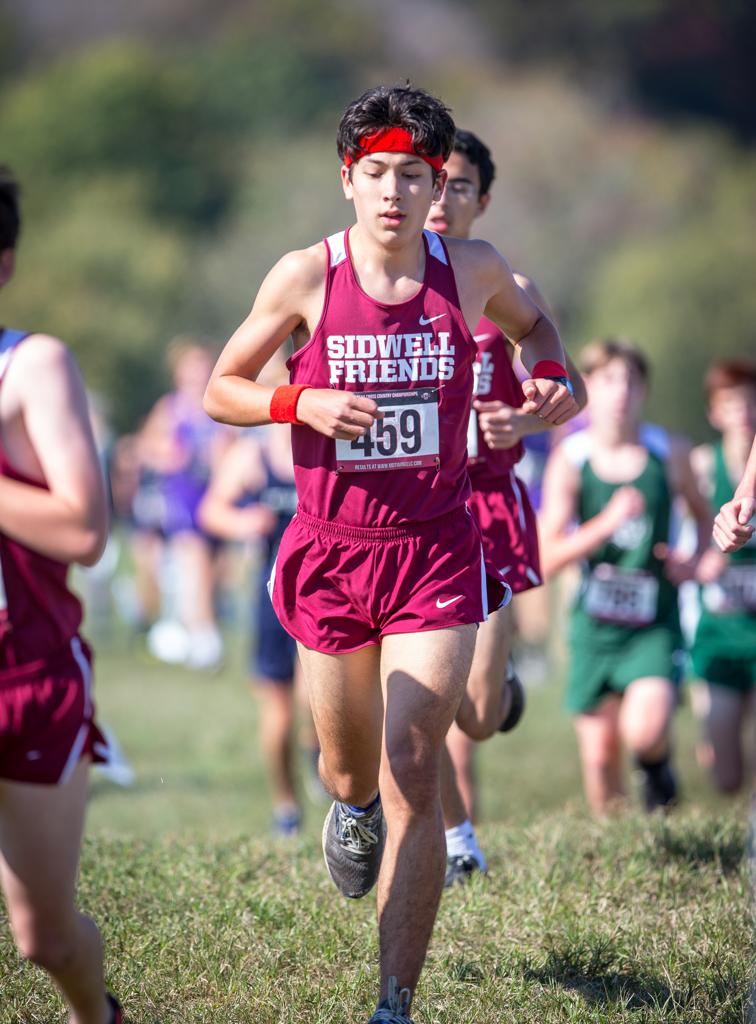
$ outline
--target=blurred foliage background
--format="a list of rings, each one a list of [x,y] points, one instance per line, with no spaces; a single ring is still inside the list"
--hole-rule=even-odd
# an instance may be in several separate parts
[[[382,0],[275,0],[132,0],[126,5],[87,0],[0,0],[0,160],[13,168],[23,183],[25,221],[16,280],[2,294],[2,322],[57,333],[73,346],[91,386],[103,395],[117,430],[132,429],[166,384],[161,353],[174,335],[190,332],[222,344],[246,313],[265,270],[287,249],[309,244],[350,220],[338,183],[334,133],[344,104],[375,82],[409,80],[439,94],[452,106],[458,124],[478,132],[492,148],[498,169],[491,208],[478,225],[518,268],[534,276],[550,299],[572,350],[600,332],[631,336],[650,352],[656,371],[650,413],[656,420],[700,439],[706,435],[700,377],[713,356],[754,353],[756,238],[756,6],[746,0],[564,0]]]

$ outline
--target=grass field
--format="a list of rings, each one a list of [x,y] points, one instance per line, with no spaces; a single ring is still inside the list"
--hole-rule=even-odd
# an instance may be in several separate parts
[[[94,784],[80,890],[82,904],[100,921],[106,939],[109,983],[123,997],[131,1024],[285,1024],[365,1024],[374,1004],[376,973],[374,898],[351,904],[338,898],[322,865],[318,837],[325,806],[309,804],[305,837],[287,843],[269,839],[269,806],[255,739],[255,707],[244,682],[244,652],[236,651],[223,673],[208,679],[154,665],[122,643],[99,655],[97,693],[103,717],[116,730],[139,774],[135,787],[123,791],[98,780]],[[685,807],[667,822],[634,816],[605,824],[590,821],[581,799],[572,727],[560,707],[561,691],[556,683],[531,692],[527,719],[513,735],[492,740],[480,753],[484,824],[480,831],[491,864],[491,876],[445,896],[414,1011],[417,1022],[556,1024],[560,1022],[659,1022],[740,1024],[748,1020],[747,994],[754,958],[744,802],[726,804],[715,798],[693,760],[693,722],[687,707],[678,716],[677,752],[683,778]],[[19,962],[4,926],[0,930],[0,1024],[63,1021],[62,1004],[39,972]]]

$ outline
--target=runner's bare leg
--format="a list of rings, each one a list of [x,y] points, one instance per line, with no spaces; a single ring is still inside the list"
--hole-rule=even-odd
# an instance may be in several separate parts
[[[105,993],[102,941],[96,923],[75,909],[75,889],[88,789],[89,762],[81,761],[65,785],[49,786],[0,782],[0,876],[15,940],[21,954],[46,970],[53,978],[72,1009],[71,1024],[109,1024],[110,1012]]]
[[[445,874],[445,842],[440,800],[440,761],[446,735],[454,717],[471,663],[477,630],[473,624],[424,633],[391,635],[384,638],[381,662],[381,675],[386,710],[380,776],[380,789],[388,833],[378,888],[378,909],[381,963],[381,998],[386,997],[389,977],[395,976],[400,985],[414,992],[425,958],[437,912]]]

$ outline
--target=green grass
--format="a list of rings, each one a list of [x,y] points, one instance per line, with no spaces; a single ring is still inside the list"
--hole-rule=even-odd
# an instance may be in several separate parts
[[[317,838],[325,807],[308,804],[308,828],[304,838],[288,844],[268,839],[269,805],[256,743],[255,706],[245,686],[242,652],[235,653],[227,670],[211,680],[156,666],[136,653],[117,648],[97,659],[97,694],[104,718],[114,727],[139,773],[137,786],[126,791],[95,781],[80,886],[80,903],[100,921],[106,941],[109,983],[123,997],[131,1024],[289,1024],[365,1024],[374,1004],[377,956],[373,897],[353,904],[338,899],[322,865]],[[725,804],[714,797],[693,759],[694,728],[688,709],[679,713],[677,746],[687,803],[667,822],[634,816],[608,823],[593,823],[584,812],[571,727],[560,707],[561,693],[555,684],[531,693],[528,714],[520,730],[484,745],[480,765],[485,823],[480,830],[491,868],[491,876],[445,896],[416,1003],[416,1022],[555,1024],[559,1022],[658,1022],[744,1024],[753,953],[749,881],[743,858],[746,839],[746,803]],[[45,978],[16,957],[6,927],[0,927],[0,1024],[63,1022],[62,1005]]]

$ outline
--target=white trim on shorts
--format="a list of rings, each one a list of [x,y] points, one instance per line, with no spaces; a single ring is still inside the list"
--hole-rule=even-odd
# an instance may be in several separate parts
[[[92,675],[91,666],[83,651],[79,637],[73,637],[70,644],[72,655],[78,666],[82,676],[84,691],[84,710],[85,720],[80,727],[72,745],[71,750],[58,780],[58,784],[63,784],[68,781],[79,760],[91,726],[92,703],[91,698],[91,689]]]
[[[273,594],[275,583],[277,560],[277,556],[273,562],[269,578],[267,582],[267,589],[271,602],[273,601]]]
[[[482,621],[487,621],[489,614],[487,587],[487,577],[483,547],[481,543],[481,585],[482,605],[484,616]]]
[[[522,498],[522,491],[518,480],[515,473],[514,469],[510,469],[510,477],[511,483],[515,496],[520,526],[523,531],[527,531],[527,525]]]

